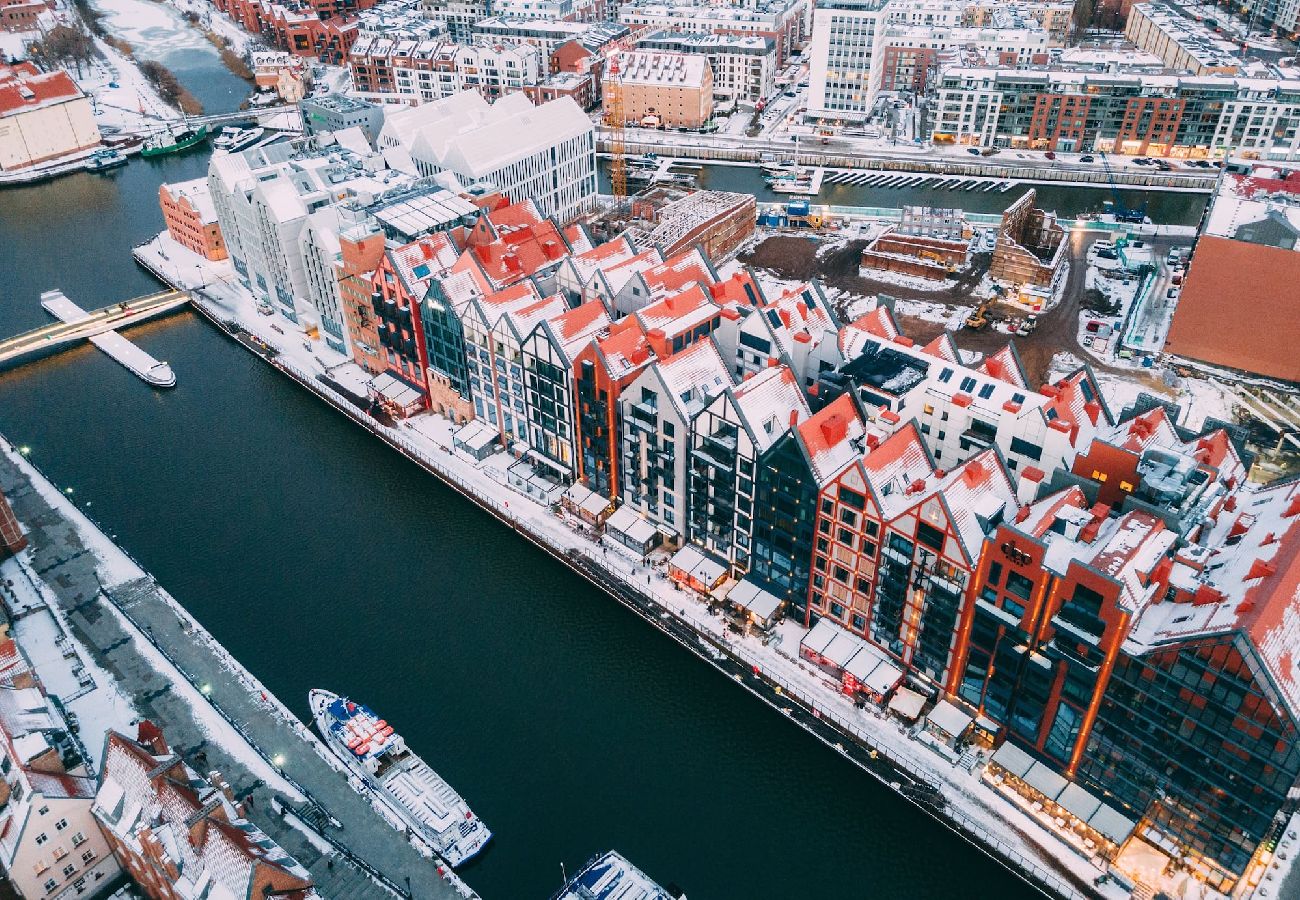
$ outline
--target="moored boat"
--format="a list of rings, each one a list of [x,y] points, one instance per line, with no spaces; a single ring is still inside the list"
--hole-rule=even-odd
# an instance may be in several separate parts
[[[411,830],[432,846],[453,868],[461,865],[482,850],[491,837],[491,832],[453,788],[418,756],[413,753],[389,724],[364,705],[327,691],[317,689],[310,692],[309,699],[315,723],[329,749],[347,768],[378,793]]]
[[[206,140],[208,133],[207,126],[203,125],[196,129],[185,129],[177,131],[168,130],[152,135],[145,143],[141,151],[141,156],[150,157],[183,152],[197,146]]]
[[[567,881],[563,889],[553,896],[551,900],[625,900],[630,897],[639,900],[686,900],[685,894],[676,887],[663,888],[617,851],[609,851],[590,860],[580,871]]]
[[[103,172],[126,165],[128,161],[124,155],[113,149],[104,149],[92,154],[87,163],[87,170],[93,172]]]

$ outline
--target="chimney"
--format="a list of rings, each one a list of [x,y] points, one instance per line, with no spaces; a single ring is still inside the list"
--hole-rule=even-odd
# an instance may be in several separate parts
[[[137,725],[137,743],[149,748],[150,752],[157,756],[167,755],[170,751],[162,732],[158,725],[147,719],[142,719]]]
[[[1032,466],[1026,466],[1022,471],[1017,484],[1016,497],[1018,503],[1026,507],[1034,501],[1045,478],[1045,473],[1039,468]]]

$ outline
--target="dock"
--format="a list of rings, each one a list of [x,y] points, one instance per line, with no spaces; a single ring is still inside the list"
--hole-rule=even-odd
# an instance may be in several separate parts
[[[48,354],[88,340],[152,386],[169,387],[176,383],[176,377],[167,363],[158,361],[117,333],[121,329],[145,322],[176,310],[189,302],[189,295],[182,291],[170,290],[148,295],[92,311],[86,311],[67,298],[61,291],[53,290],[41,294],[42,307],[59,321],[0,342],[0,369],[23,359]]]

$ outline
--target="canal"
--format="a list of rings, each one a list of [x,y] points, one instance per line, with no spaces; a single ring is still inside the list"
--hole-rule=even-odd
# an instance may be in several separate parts
[[[699,661],[187,312],[132,332],[133,339],[177,370],[179,386],[154,392],[94,349],[79,349],[0,375],[0,432],[22,445],[252,671],[306,719],[306,691],[318,686],[351,694],[374,705],[463,794],[496,832],[494,844],[463,875],[488,900],[544,898],[559,885],[560,872],[609,847],[619,848],[659,880],[679,882],[694,900],[878,897],[948,898],[975,894],[1017,900],[1034,895],[992,863]],[[157,285],[130,260],[130,248],[162,227],[156,201],[159,183],[203,176],[207,160],[201,155],[135,162],[111,176],[78,175],[0,195],[0,337],[45,323],[38,294],[55,286],[89,308],[147,292]],[[214,53],[198,53],[180,74],[193,90],[224,75]],[[154,23],[152,41],[181,40]]]

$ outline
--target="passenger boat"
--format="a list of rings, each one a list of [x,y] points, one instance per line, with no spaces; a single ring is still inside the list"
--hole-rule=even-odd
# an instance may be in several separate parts
[[[430,844],[454,869],[482,850],[491,837],[491,832],[450,785],[409,749],[393,727],[367,707],[340,695],[318,689],[310,692],[309,701],[315,723],[329,749],[344,765],[377,793],[414,833]]]
[[[86,168],[91,172],[103,172],[126,165],[128,161],[124,155],[113,149],[103,149],[91,155],[88,160]]]
[[[567,880],[563,889],[553,896],[551,900],[686,900],[684,893],[676,887],[663,888],[616,851],[610,851],[591,860],[572,878]]]
[[[192,149],[205,141],[208,135],[207,126],[203,125],[196,129],[185,129],[177,131],[167,130],[152,136],[146,140],[141,152],[142,156],[151,157],[183,152]]]

